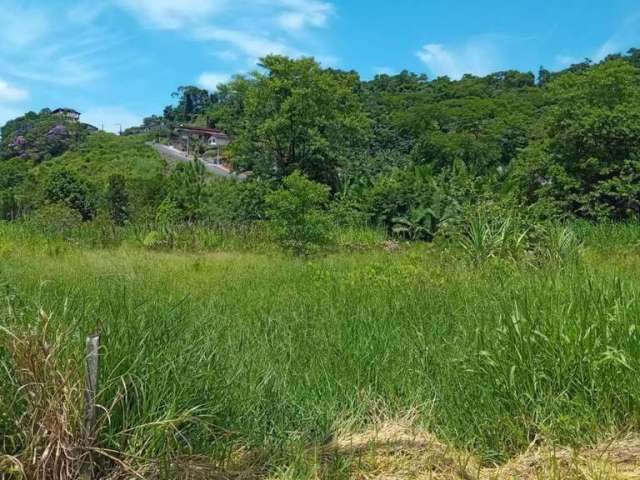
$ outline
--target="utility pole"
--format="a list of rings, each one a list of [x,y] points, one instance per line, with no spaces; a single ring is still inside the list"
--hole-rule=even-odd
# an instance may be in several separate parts
[[[119,128],[119,134],[121,137],[122,133],[122,125],[121,123],[117,123],[113,125],[120,127]]]

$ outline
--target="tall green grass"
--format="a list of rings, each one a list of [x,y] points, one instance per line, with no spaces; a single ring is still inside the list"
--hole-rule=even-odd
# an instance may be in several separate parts
[[[71,246],[54,254],[29,242],[4,226],[0,250],[1,324],[15,330],[38,322],[40,308],[49,313],[53,327],[65,333],[70,357],[81,360],[84,335],[97,329],[103,333],[102,404],[111,406],[109,420],[101,439],[102,446],[151,459],[183,454],[201,454],[222,461],[239,446],[269,452],[272,462],[284,461],[295,446],[326,443],[342,419],[363,427],[380,408],[392,414],[418,409],[422,425],[444,439],[497,460],[524,449],[536,439],[572,444],[594,441],[608,432],[638,428],[640,418],[640,252],[629,247],[624,261],[608,259],[602,241],[589,241],[586,226],[576,234],[589,245],[587,255],[572,263],[559,263],[551,257],[537,266],[494,258],[476,264],[462,261],[453,253],[434,247],[413,246],[397,254],[376,250],[358,253],[338,253],[310,260],[293,259],[273,252],[200,253],[151,251],[126,245],[101,251]],[[9,393],[2,391],[4,406]]]

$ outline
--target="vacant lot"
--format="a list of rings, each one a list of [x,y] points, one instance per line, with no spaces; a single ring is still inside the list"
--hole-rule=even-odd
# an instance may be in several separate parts
[[[71,246],[40,248],[6,234],[0,240],[1,324],[15,334],[42,329],[42,318],[50,318],[49,335],[60,334],[59,364],[81,365],[84,336],[96,330],[102,332],[101,402],[109,412],[98,441],[102,447],[146,458],[188,454],[215,459],[231,459],[239,450],[268,452],[271,465],[286,465],[300,448],[328,444],[339,430],[362,430],[378,421],[412,414],[412,425],[436,435],[442,441],[490,460],[503,460],[538,442],[591,446],[611,434],[636,429],[640,405],[640,253],[635,245],[637,230],[626,230],[624,242],[603,244],[608,235],[596,232],[578,261],[523,264],[497,259],[474,265],[443,249],[426,246],[407,247],[399,252],[339,253],[311,260],[246,253],[161,253],[131,247],[93,251]],[[22,404],[13,402],[15,390],[2,388],[0,425],[5,431],[3,448],[15,454],[23,445],[14,423]],[[8,386],[12,362],[5,349],[2,385]]]

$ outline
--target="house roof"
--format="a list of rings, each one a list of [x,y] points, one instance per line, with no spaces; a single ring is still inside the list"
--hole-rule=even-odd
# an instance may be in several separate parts
[[[70,108],[57,108],[57,109],[52,112],[52,113],[56,114],[57,113],[71,113],[75,114],[80,115],[80,112]]]
[[[199,134],[206,135],[217,138],[222,139],[227,139],[229,138],[227,134],[221,130],[209,128],[195,127],[181,125],[175,129],[176,131],[180,131]]]

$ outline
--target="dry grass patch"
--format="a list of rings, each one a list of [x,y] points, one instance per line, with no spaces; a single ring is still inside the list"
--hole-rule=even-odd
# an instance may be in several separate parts
[[[507,480],[515,479],[536,480],[550,479],[599,480],[621,480],[640,479],[640,435],[631,435],[601,443],[595,447],[581,450],[566,448],[555,449],[549,446],[533,446],[527,451],[503,465],[496,466],[484,465],[475,455],[453,448],[438,440],[435,436],[416,427],[412,415],[397,421],[385,421],[363,432],[352,434],[340,433],[329,447],[335,454],[350,458],[353,468],[350,478],[361,480]]]

